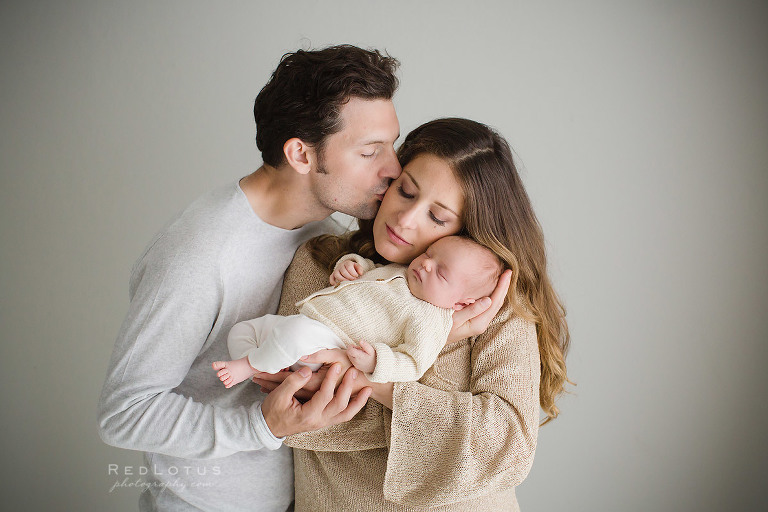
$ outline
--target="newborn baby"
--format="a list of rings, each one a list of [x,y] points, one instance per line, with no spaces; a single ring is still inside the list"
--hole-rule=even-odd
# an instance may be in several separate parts
[[[449,236],[436,241],[407,267],[396,264],[375,267],[374,263],[355,254],[346,255],[339,260],[330,278],[331,284],[337,285],[316,292],[298,303],[300,314],[289,316],[268,315],[236,324],[229,333],[228,344],[232,361],[213,362],[213,368],[227,388],[252,377],[258,371],[273,373],[300,362],[302,356],[327,348],[346,348],[349,360],[373,382],[393,382],[418,380],[433,363],[444,346],[452,326],[452,313],[492,293],[503,270],[503,263],[491,250],[465,237]]]

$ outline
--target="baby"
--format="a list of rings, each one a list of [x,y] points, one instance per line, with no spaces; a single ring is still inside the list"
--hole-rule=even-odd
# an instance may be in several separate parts
[[[236,324],[229,333],[228,345],[233,361],[217,361],[211,365],[227,388],[252,377],[256,371],[275,373],[300,361],[302,356],[327,348],[345,348],[352,365],[368,375],[371,382],[397,382],[418,380],[433,363],[444,346],[452,326],[452,313],[492,293],[503,270],[502,262],[492,251],[464,237],[450,236],[436,241],[407,267],[396,264],[375,267],[374,263],[355,254],[346,255],[339,260],[330,278],[331,287],[316,292],[298,303],[300,314],[289,316],[268,315]],[[353,340],[361,340],[358,346]]]

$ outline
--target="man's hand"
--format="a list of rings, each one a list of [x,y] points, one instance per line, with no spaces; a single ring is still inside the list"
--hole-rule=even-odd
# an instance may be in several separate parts
[[[484,332],[492,320],[501,308],[509,288],[512,274],[512,270],[506,270],[500,277],[496,287],[489,298],[485,297],[462,309],[453,313],[453,325],[448,337],[447,343],[453,343],[469,337],[478,335]]]
[[[363,267],[358,263],[352,260],[346,260],[332,273],[329,279],[330,285],[335,286],[344,281],[354,280],[363,275],[364,271]]]
[[[288,374],[269,394],[262,404],[262,413],[271,432],[277,437],[318,429],[348,421],[365,405],[371,393],[371,387],[364,387],[350,400],[354,387],[354,382],[360,373],[355,368],[347,371],[335,394],[334,389],[341,372],[341,365],[335,362],[328,371],[319,388],[308,402],[302,404],[294,395],[308,383],[313,374],[309,368],[303,367],[299,371]],[[253,380],[259,383],[258,377],[259,373]]]
[[[352,365],[347,356],[347,351],[342,349],[324,349],[312,354],[301,358],[303,362],[321,364],[321,368],[312,374],[305,386],[293,395],[298,399],[304,401],[311,399],[318,390],[326,377],[330,366],[336,363],[340,364],[342,370],[337,378],[337,386],[341,381],[341,376],[345,376],[346,372]],[[293,372],[287,371],[282,371],[275,374],[257,372],[252,380],[261,387],[264,392],[271,393]],[[364,387],[368,379],[358,378],[354,380],[353,395],[357,393]]]

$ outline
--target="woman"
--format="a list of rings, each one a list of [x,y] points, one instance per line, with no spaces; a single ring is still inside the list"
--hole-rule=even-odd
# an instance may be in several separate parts
[[[296,510],[411,510],[437,506],[436,510],[518,510],[514,487],[524,479],[532,464],[539,424],[539,405],[547,415],[546,423],[558,415],[554,400],[567,380],[564,358],[570,341],[564,311],[547,277],[543,236],[505,140],[483,124],[463,119],[443,119],[426,123],[409,134],[398,153],[404,173],[390,185],[375,220],[361,222],[360,230],[347,237],[320,237],[299,250],[285,276],[280,314],[294,314],[296,301],[327,285],[331,266],[342,255],[352,251],[375,260],[407,264],[434,241],[459,232],[492,249],[511,270],[511,281],[504,305],[483,334],[459,340],[462,328],[456,328],[434,366],[417,382],[373,384],[360,375],[358,387],[371,386],[373,399],[352,421],[326,429],[288,437],[286,444],[294,447]],[[330,362],[339,355],[324,351],[313,356],[312,362]],[[269,389],[269,381],[256,380]]]

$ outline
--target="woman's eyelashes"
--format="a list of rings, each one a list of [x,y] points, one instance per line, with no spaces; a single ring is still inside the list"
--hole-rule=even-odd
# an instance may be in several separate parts
[[[434,222],[440,226],[445,226],[445,225],[447,221],[442,220],[438,218],[430,211],[429,213],[430,217]]]
[[[407,199],[413,199],[415,196],[412,194],[407,193],[404,188],[402,184],[398,186],[398,190],[401,196]]]
[[[414,198],[416,196],[407,192],[401,183],[397,188],[400,195],[404,198],[409,200]],[[443,220],[439,218],[431,211],[429,211],[429,216],[431,220],[440,226],[446,226],[447,221]]]

